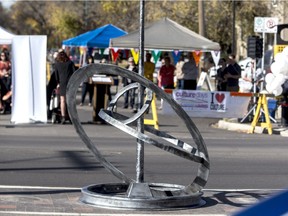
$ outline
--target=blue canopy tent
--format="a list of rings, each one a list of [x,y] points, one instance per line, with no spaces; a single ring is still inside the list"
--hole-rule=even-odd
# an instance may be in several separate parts
[[[68,39],[63,41],[62,44],[66,46],[81,46],[90,47],[103,48],[107,48],[109,47],[110,39],[113,38],[119,37],[127,34],[128,33],[115,26],[111,24],[107,24],[107,25],[101,27],[94,30],[89,31],[73,38]]]
[[[68,46],[73,46],[91,48],[107,48],[109,47],[110,39],[115,38],[126,35],[128,33],[121,29],[111,24],[106,25],[98,28],[87,32],[72,38],[63,41],[61,45]],[[86,53],[85,51],[83,59],[85,59]]]

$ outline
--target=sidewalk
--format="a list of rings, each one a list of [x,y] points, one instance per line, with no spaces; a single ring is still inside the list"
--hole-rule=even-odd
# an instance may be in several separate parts
[[[79,201],[81,194],[80,188],[64,188],[38,187],[4,186],[0,186],[0,215],[5,216],[18,215],[16,216],[27,215],[45,215],[50,216],[54,215],[77,216],[89,216],[113,216],[136,215],[140,216],[149,215],[201,215],[209,216],[207,215],[221,216],[230,215],[236,213],[250,205],[255,203],[264,198],[269,197],[280,192],[276,190],[204,190],[203,200],[207,203],[203,206],[198,208],[182,209],[175,210],[175,209],[160,211],[146,211],[120,210],[106,209],[94,207],[84,204]]]

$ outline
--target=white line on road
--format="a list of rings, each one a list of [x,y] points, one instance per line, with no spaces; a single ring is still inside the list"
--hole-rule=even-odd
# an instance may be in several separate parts
[[[17,186],[9,185],[0,185],[0,188],[11,189],[43,189],[47,190],[51,189],[56,190],[77,190],[81,191],[81,188],[67,187],[52,187],[36,186],[23,186],[15,185]]]

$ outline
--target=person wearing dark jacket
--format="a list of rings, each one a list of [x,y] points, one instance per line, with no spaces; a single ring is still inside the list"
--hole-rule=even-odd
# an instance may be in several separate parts
[[[68,118],[66,104],[66,88],[70,78],[74,72],[75,70],[75,66],[73,62],[72,62],[64,51],[60,51],[62,52],[59,52],[56,58],[55,67],[55,77],[59,88],[60,96],[60,101],[61,117],[62,115],[61,122],[63,124],[65,124],[65,122]]]
[[[236,61],[236,59],[235,55],[231,54],[231,56],[230,54],[227,60],[228,64],[228,65],[226,69],[225,80],[226,78],[227,82],[226,90],[231,92],[238,92],[239,90],[239,78],[241,78],[241,68]]]

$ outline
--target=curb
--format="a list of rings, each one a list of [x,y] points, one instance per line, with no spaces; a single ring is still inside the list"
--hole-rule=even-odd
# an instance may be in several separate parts
[[[217,124],[216,125],[217,128],[226,130],[239,132],[246,133],[250,133],[251,125],[249,124],[244,124],[232,122],[229,122],[229,118],[228,120],[219,120]],[[288,128],[284,128],[280,129],[276,127],[272,129],[274,135],[280,135],[284,137],[288,137]],[[254,133],[259,134],[266,134],[268,133],[266,128],[262,128],[261,126],[256,126],[254,130]],[[233,121],[233,120],[234,119],[230,120]]]
[[[226,120],[220,120],[218,123],[218,128],[223,129],[229,130],[230,131],[234,131],[246,133],[250,133],[249,132],[251,128],[251,125],[237,123],[225,121]],[[254,132],[254,133],[261,134],[264,132],[264,129],[259,126],[256,126]]]
[[[280,135],[284,137],[288,137],[288,129],[284,130],[286,131],[282,131],[281,130]]]

